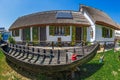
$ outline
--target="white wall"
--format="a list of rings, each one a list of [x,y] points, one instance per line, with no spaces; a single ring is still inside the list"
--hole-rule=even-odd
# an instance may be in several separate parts
[[[94,24],[89,15],[86,11],[83,11],[83,15],[84,15],[86,19],[87,17],[87,19],[90,23],[91,26],[87,28],[87,41],[92,42],[96,41],[95,40],[95,31],[96,29]],[[94,30],[93,31],[93,38],[90,37],[90,29]]]
[[[19,36],[13,37],[15,40],[16,41],[22,41],[21,37],[22,35],[22,29],[19,29]]]
[[[61,41],[71,41],[72,29],[71,25],[70,28],[70,36],[53,36],[49,35],[49,26],[46,27],[47,37],[47,41],[58,41],[58,38],[61,38]]]
[[[120,38],[120,30],[115,30],[115,36],[119,36]]]
[[[94,20],[93,22],[90,16],[87,12],[82,9],[81,10],[83,14],[87,19],[90,23],[92,25],[88,28],[87,29],[87,41],[93,42],[96,41],[114,41],[115,35],[115,30],[113,30],[113,34],[112,38],[103,38],[102,35],[102,26],[98,25],[95,25]],[[90,37],[90,28],[94,29],[93,30],[93,38]],[[104,25],[104,27],[105,27],[105,26]]]
[[[112,38],[103,38],[102,35],[102,27],[104,27],[106,26],[96,25],[96,37],[95,35],[96,41],[114,41],[115,35],[115,30],[113,30]]]

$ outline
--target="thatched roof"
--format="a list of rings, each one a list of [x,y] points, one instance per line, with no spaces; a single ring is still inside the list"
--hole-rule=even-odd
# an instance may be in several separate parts
[[[108,15],[102,11],[99,10],[88,6],[82,5],[81,4],[81,8],[86,11],[87,11],[87,12],[90,16],[96,25],[97,24],[102,25],[113,28],[114,29],[118,30],[119,29],[120,31],[120,28]]]
[[[64,19],[56,18],[56,14],[59,12],[61,12],[59,11],[48,11],[44,12],[40,12],[24,16],[23,16],[19,18],[10,26],[10,30],[13,29],[19,28],[23,28],[33,26],[39,26],[54,25],[68,25],[79,26],[77,27],[81,26],[79,27],[85,26],[89,26],[90,24],[86,18],[85,18],[81,12],[67,11],[61,11],[62,12],[70,12],[72,14],[72,18]]]

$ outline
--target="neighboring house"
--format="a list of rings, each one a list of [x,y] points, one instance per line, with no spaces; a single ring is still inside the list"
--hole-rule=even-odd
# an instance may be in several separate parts
[[[10,32],[3,32],[2,35],[2,39],[5,41],[7,41],[9,37],[10,36],[11,36]]]
[[[5,28],[4,27],[0,27],[0,33],[5,32]]]
[[[114,41],[115,37],[115,30],[119,30],[120,29],[116,23],[105,13],[104,12],[94,8],[82,5],[81,6],[80,11],[67,11],[63,10],[53,11],[40,12],[28,15],[23,16],[19,18],[11,25],[9,29],[11,32],[16,41],[60,41],[82,41],[82,40],[91,42],[98,41]]]
[[[120,40],[120,30],[115,30],[115,38],[116,40]],[[119,26],[120,26],[120,25],[119,24]]]
[[[88,33],[87,37],[87,41],[93,42],[96,41],[114,41],[115,37],[115,30],[120,30],[120,28],[107,14],[102,11],[101,11],[97,9],[82,5],[81,4],[81,9],[80,10],[83,14],[89,21],[91,25],[91,26],[87,28],[87,33],[88,31],[87,35]]]

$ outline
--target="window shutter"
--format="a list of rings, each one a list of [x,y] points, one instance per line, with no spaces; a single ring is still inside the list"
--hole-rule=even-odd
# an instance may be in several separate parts
[[[32,32],[33,34],[32,35],[33,41],[38,41],[38,27],[33,27]]]
[[[30,28],[26,28],[25,30],[26,34],[26,40],[29,41],[30,41]]]
[[[66,26],[68,27],[65,27],[65,36],[71,35],[70,34],[70,27]]]
[[[75,45],[76,35],[76,27],[74,26],[72,26],[72,40],[71,45]]]
[[[110,38],[112,38],[112,33],[113,33],[112,29],[110,29]]]
[[[54,28],[55,27],[51,26],[49,28],[49,35],[55,36],[54,35]]]

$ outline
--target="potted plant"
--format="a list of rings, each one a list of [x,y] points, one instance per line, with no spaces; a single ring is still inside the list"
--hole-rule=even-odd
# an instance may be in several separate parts
[[[13,37],[11,36],[9,36],[8,41],[10,43],[15,44],[16,43]]]

